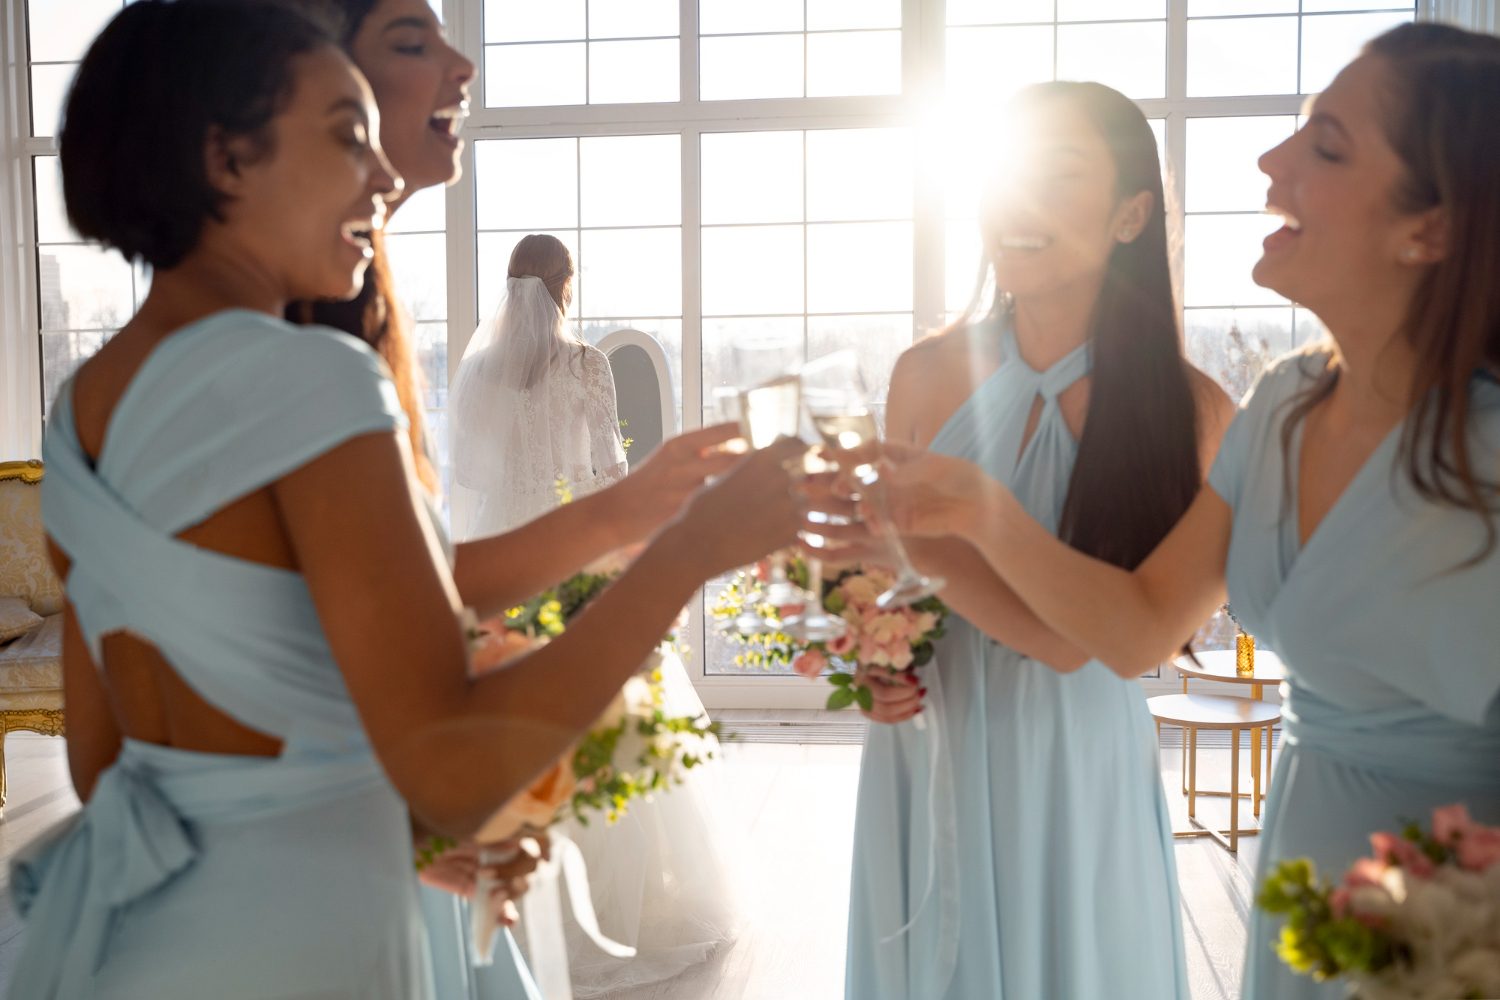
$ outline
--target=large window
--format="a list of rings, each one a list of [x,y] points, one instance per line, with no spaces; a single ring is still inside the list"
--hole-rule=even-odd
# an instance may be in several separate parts
[[[680,423],[692,427],[712,417],[712,389],[726,381],[726,346],[743,330],[781,330],[801,335],[809,356],[854,345],[882,392],[895,356],[915,337],[960,313],[973,293],[980,260],[975,197],[998,156],[995,110],[1015,88],[1041,79],[1099,79],[1138,101],[1158,134],[1182,240],[1177,265],[1188,354],[1239,396],[1268,359],[1317,334],[1313,318],[1248,280],[1261,238],[1277,223],[1261,214],[1266,183],[1255,157],[1295,129],[1303,96],[1323,87],[1366,39],[1417,14],[1417,4],[1372,0],[676,0],[446,0],[450,34],[478,65],[465,179],[447,192],[421,193],[396,215],[387,241],[397,284],[416,322],[435,444],[444,459],[446,380],[475,324],[496,308],[511,248],[526,232],[552,232],[574,250],[580,269],[571,321],[592,342],[622,327],[650,332],[667,350]],[[36,305],[26,315],[40,339],[45,406],[61,379],[128,316],[148,278],[73,236],[61,211],[52,131],[67,82],[90,35],[121,6],[120,0],[29,0],[27,29],[26,199]],[[727,650],[710,644],[699,663],[720,704],[751,688],[792,691],[762,677],[739,678]]]

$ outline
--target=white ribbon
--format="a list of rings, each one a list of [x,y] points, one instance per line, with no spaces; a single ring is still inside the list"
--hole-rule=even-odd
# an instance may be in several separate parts
[[[623,959],[634,957],[637,949],[612,940],[601,932],[591,896],[586,862],[578,846],[555,826],[549,833],[552,839],[550,859],[540,864],[532,876],[530,890],[518,901],[526,936],[529,968],[545,1000],[573,1000],[563,921],[562,898],[565,890],[575,922],[594,945],[610,956]],[[495,936],[499,926],[489,906],[483,904],[497,882],[483,875],[482,867],[471,909],[474,959],[475,966],[492,965]]]

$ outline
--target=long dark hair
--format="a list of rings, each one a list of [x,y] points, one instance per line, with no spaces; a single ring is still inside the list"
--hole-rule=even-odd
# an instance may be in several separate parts
[[[373,234],[374,257],[366,271],[364,283],[358,295],[347,301],[300,302],[289,305],[285,316],[292,322],[327,326],[363,340],[379,354],[389,368],[402,408],[408,418],[410,439],[418,477],[430,492],[438,491],[440,479],[428,456],[423,400],[424,386],[406,313],[396,295],[382,232]],[[316,12],[333,29],[347,53],[365,18],[372,12],[379,0],[275,0]]]
[[[1500,170],[1500,127],[1494,118],[1500,103],[1500,38],[1438,24],[1404,24],[1370,41],[1363,51],[1384,61],[1388,72],[1380,95],[1387,111],[1385,134],[1406,172],[1392,196],[1397,209],[1409,214],[1443,207],[1447,232],[1446,254],[1423,277],[1404,316],[1401,332],[1417,357],[1410,387],[1411,412],[1403,431],[1400,458],[1417,493],[1429,501],[1475,512],[1484,523],[1486,542],[1469,564],[1487,557],[1497,544],[1496,512],[1500,507],[1500,483],[1475,469],[1468,439],[1472,382],[1483,373],[1500,376]],[[1286,454],[1296,426],[1333,389],[1338,369],[1330,367],[1314,386],[1296,400],[1282,429]]]
[[[1135,240],[1114,245],[1090,324],[1091,382],[1087,416],[1060,523],[1059,536],[1079,551],[1130,570],[1144,560],[1185,512],[1202,485],[1198,445],[1198,408],[1182,349],[1170,271],[1164,191],[1155,136],[1136,104],[1113,89],[1089,82],[1052,82],[1027,87],[1016,97],[1016,107],[1024,108],[1064,101],[1079,110],[1104,138],[1116,166],[1116,196],[1122,200],[1145,190],[1153,196],[1150,217]],[[1008,297],[997,290],[988,317],[997,319],[1012,307]],[[978,295],[959,325],[971,324],[977,319]]]

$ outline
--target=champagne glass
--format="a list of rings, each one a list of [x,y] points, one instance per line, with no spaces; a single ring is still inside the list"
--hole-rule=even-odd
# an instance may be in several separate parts
[[[814,426],[831,454],[858,448],[879,440],[880,432],[857,356],[853,351],[845,350],[821,358],[804,366],[801,373],[805,401]],[[947,584],[943,579],[924,576],[913,566],[898,533],[888,519],[882,517],[882,534],[893,561],[897,576],[891,588],[878,597],[877,606],[882,609],[911,604],[936,594]],[[866,463],[851,470],[856,480],[869,490],[869,498],[880,511],[884,505],[877,463]]]
[[[800,337],[757,332],[736,338],[731,347],[736,383],[744,387],[739,394],[739,418],[742,434],[751,449],[764,449],[783,437],[798,437],[801,423],[801,383],[796,371],[801,362],[802,344]],[[778,609],[805,606],[812,598],[789,579],[783,558],[778,552],[770,558],[770,580],[763,596],[764,602]],[[747,633],[771,631],[779,628],[776,620],[748,611],[735,622],[737,628],[755,619],[758,629],[740,629]]]

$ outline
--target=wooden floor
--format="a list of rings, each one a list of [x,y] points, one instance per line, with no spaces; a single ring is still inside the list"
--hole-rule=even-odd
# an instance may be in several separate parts
[[[748,846],[743,862],[753,894],[747,901],[746,928],[741,940],[709,962],[666,983],[615,994],[617,1000],[836,1000],[841,997],[851,834],[860,748],[849,744],[737,743],[726,748],[723,772]],[[1237,859],[1207,840],[1181,840],[1176,849],[1183,899],[1183,920],[1193,1000],[1237,1000],[1256,840],[1243,841]],[[18,847],[77,807],[66,773],[63,740],[13,733],[5,742],[10,795],[0,826],[0,862],[8,860]],[[23,931],[6,893],[0,894],[0,983],[7,982]],[[1169,798],[1179,827],[1186,827],[1185,804],[1176,790],[1178,754],[1170,738],[1161,755]],[[1200,750],[1200,781],[1222,787],[1228,776],[1228,750]],[[1200,802],[1200,817],[1223,817],[1227,811],[1224,800]],[[9,878],[7,868],[0,863],[0,884]]]

